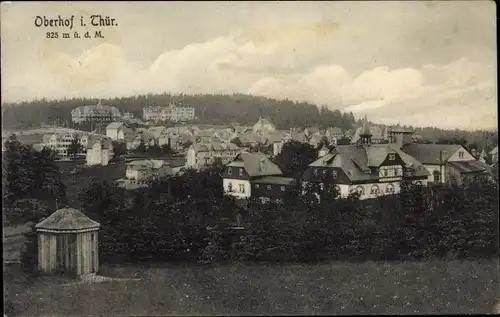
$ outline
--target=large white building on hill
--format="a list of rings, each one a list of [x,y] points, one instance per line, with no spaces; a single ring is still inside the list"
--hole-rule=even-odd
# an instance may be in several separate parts
[[[187,121],[195,119],[195,108],[188,106],[176,106],[175,104],[171,104],[167,107],[149,107],[143,108],[143,117],[144,121],[152,121],[159,122],[172,121],[176,122],[181,121]]]

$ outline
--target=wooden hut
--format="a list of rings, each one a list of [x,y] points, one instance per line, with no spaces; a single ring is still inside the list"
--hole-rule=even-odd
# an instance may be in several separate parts
[[[40,271],[45,273],[58,272],[63,272],[69,275],[78,276],[97,273],[99,264],[98,257],[98,232],[100,224],[90,219],[80,211],[72,208],[61,208],[47,218],[36,225],[36,229],[38,240],[38,264]]]

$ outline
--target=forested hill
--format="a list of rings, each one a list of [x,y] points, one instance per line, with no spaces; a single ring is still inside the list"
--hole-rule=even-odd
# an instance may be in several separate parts
[[[332,112],[324,107],[319,108],[315,105],[309,103],[286,100],[281,101],[273,99],[242,94],[226,95],[172,95],[168,94],[154,95],[149,95],[109,99],[101,99],[104,105],[116,106],[122,112],[132,112],[137,118],[142,118],[142,108],[148,106],[167,106],[171,101],[183,105],[190,105],[196,109],[196,115],[201,123],[221,124],[238,123],[242,125],[253,124],[261,117],[267,117],[275,124],[278,129],[288,129],[292,127],[329,126],[336,126],[349,130],[356,121],[352,113],[342,113],[337,110]],[[96,104],[98,99],[68,99],[51,101],[44,100],[19,103],[6,103],[2,105],[2,113],[4,129],[17,129],[55,123],[63,124],[67,122],[71,124],[71,110],[79,106]]]

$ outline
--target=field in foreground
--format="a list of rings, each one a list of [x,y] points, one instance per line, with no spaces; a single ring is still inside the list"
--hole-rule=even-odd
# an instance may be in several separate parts
[[[142,278],[138,280],[104,282],[99,284],[83,284],[63,285],[54,278],[38,278],[31,281],[11,267],[4,270],[5,307],[18,315],[27,316],[56,315],[60,316],[83,315],[125,316],[130,315],[162,315],[309,314],[425,314],[433,313],[448,314],[491,313],[496,303],[499,289],[497,262],[492,260],[478,261],[444,261],[401,263],[382,263],[370,262],[358,264],[340,263],[313,265],[284,265],[224,266],[208,268],[167,265],[150,265],[102,266],[101,273],[106,276]]]

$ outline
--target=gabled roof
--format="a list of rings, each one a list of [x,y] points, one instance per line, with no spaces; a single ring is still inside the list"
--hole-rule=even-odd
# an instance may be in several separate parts
[[[491,155],[499,154],[498,153],[498,146],[497,146],[488,153]]]
[[[391,144],[374,144],[369,146],[346,145],[338,146],[331,153],[319,158],[308,166],[313,167],[333,167],[342,169],[351,181],[375,180],[378,179],[378,175],[367,174],[363,171],[368,170],[372,167],[378,167],[385,159],[389,153],[395,153],[399,155],[407,167],[412,167],[415,171],[415,176],[427,176],[428,172],[422,164],[415,159],[404,153],[395,146]]]
[[[98,222],[92,220],[85,215],[80,211],[76,209],[70,208],[63,208],[58,210],[51,215],[47,218],[34,226],[41,231],[44,230],[52,230],[56,231],[65,230],[73,230],[98,229],[100,225]]]
[[[268,159],[267,156],[261,153],[255,153],[243,152],[236,156],[234,161],[226,165],[231,166],[239,167],[243,166],[250,177],[267,176],[279,176],[283,174],[279,167]],[[243,162],[243,164],[240,163]]]
[[[124,123],[122,122],[112,122],[107,125],[106,129],[120,129],[118,128],[123,127]]]
[[[471,160],[473,161],[456,161],[448,162],[449,165],[455,168],[462,173],[477,173],[486,172],[490,171],[488,165],[479,161]]]
[[[446,155],[443,159],[446,161],[456,152],[463,147],[461,145],[449,144],[408,144],[403,146],[402,151],[413,157],[419,161],[424,164],[434,164],[439,165],[441,162],[440,156],[442,151],[446,151]]]

